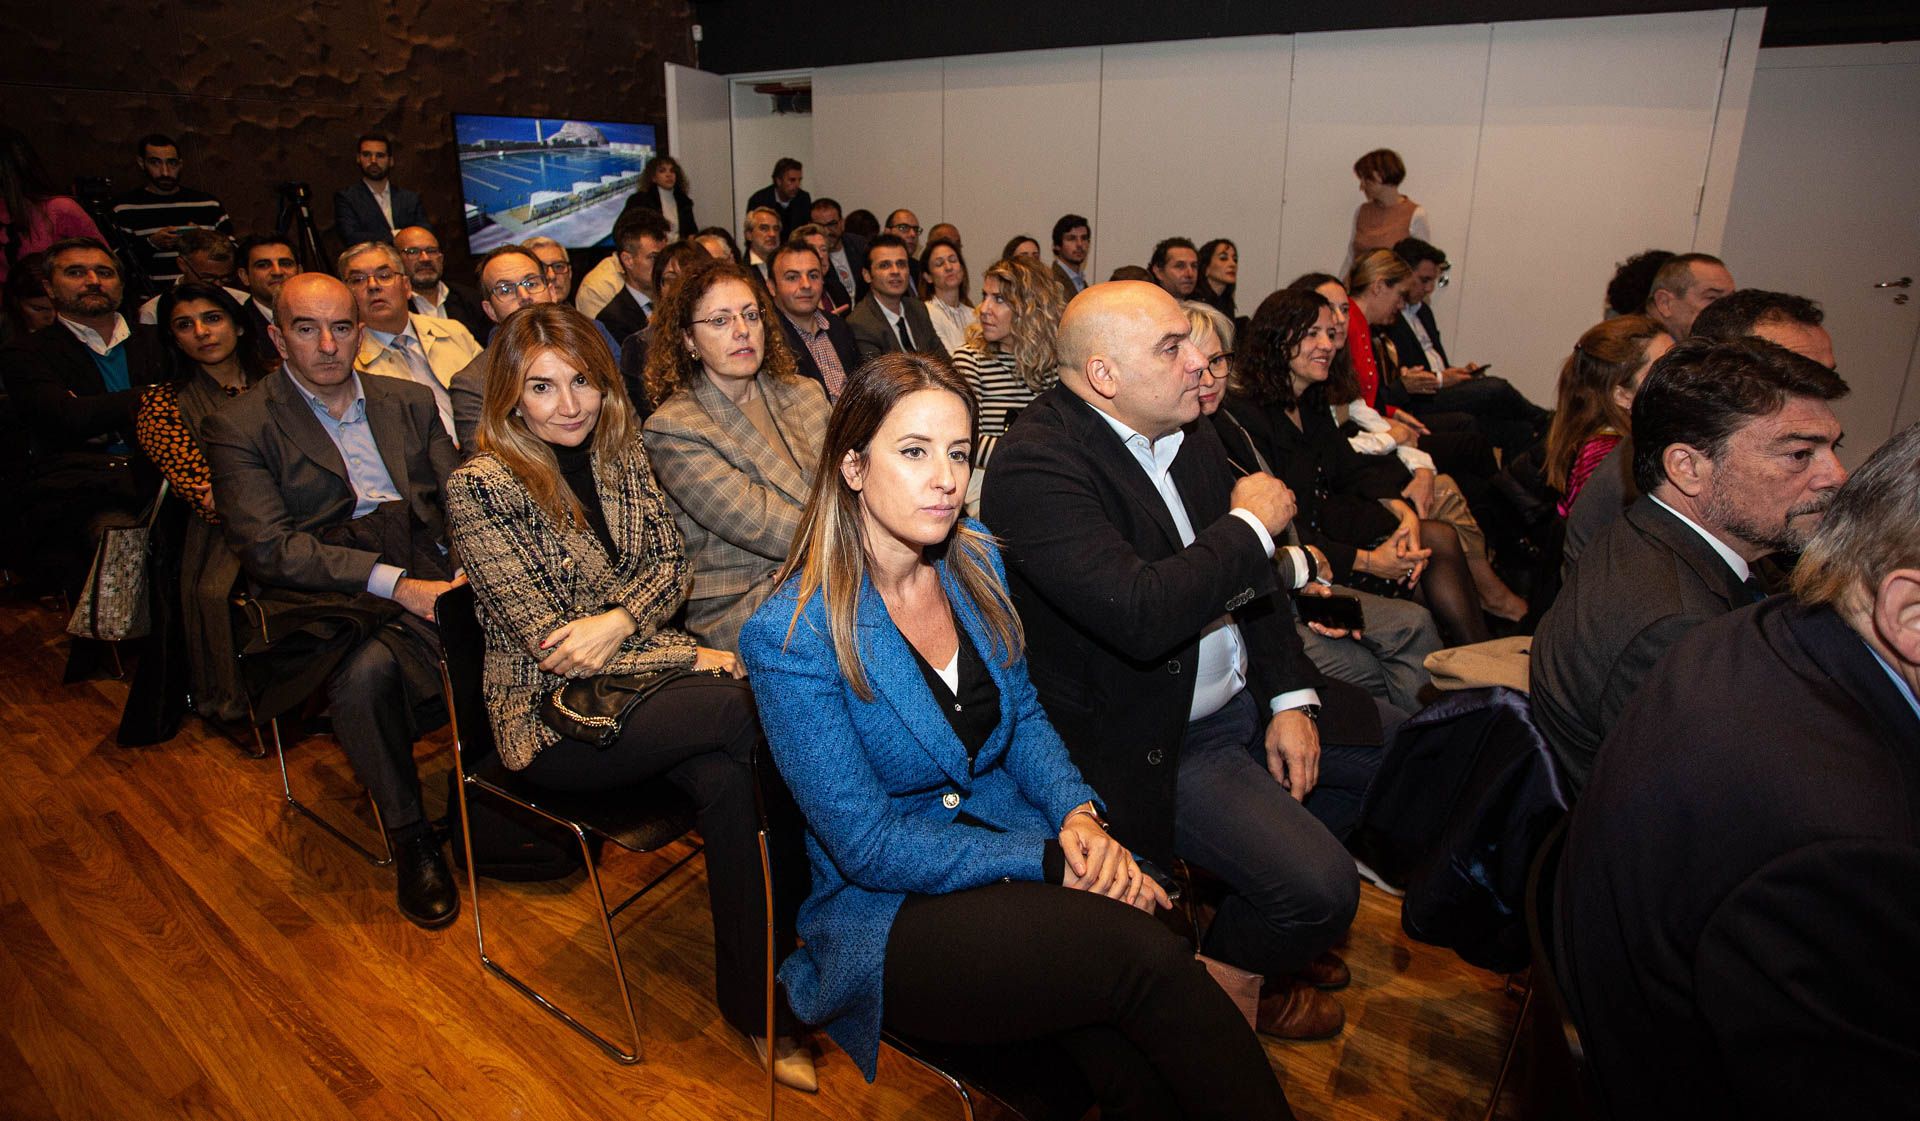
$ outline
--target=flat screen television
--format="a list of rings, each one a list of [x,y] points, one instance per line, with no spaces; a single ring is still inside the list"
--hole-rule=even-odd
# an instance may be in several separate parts
[[[653,125],[565,119],[453,114],[467,231],[472,252],[478,256],[499,245],[545,235],[572,249],[611,245],[611,229],[628,196],[639,186],[641,169],[656,153],[656,129]]]

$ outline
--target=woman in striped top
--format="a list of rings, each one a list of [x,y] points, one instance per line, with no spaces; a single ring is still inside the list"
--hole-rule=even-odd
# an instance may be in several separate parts
[[[1560,370],[1557,407],[1547,440],[1547,484],[1564,495],[1556,510],[1566,517],[1577,495],[1599,463],[1630,433],[1630,410],[1638,387],[1655,361],[1675,344],[1653,319],[1641,315],[1624,315],[1602,322],[1585,332]]]
[[[1015,257],[998,261],[984,272],[977,320],[968,328],[965,344],[951,354],[953,365],[965,378],[978,400],[978,443],[966,500],[969,514],[977,512],[981,485],[995,444],[1027,403],[1057,380],[1054,338],[1064,306],[1059,284],[1037,258]]]

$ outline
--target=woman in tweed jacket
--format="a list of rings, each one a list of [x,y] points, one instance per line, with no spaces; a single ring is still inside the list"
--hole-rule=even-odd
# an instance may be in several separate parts
[[[687,628],[704,644],[732,652],[742,624],[773,591],[775,574],[788,554],[824,436],[829,406],[820,383],[800,376],[755,273],[736,262],[712,261],[693,267],[655,311],[656,328],[645,374],[646,390],[656,407],[645,423],[650,457],[685,538],[693,579],[687,602]]]
[[[697,646],[693,637],[665,625],[681,603],[688,570],[679,532],[653,480],[634,416],[611,354],[589,320],[564,304],[525,307],[503,323],[490,344],[477,454],[451,476],[446,488],[450,532],[473,586],[486,637],[484,689],[502,762],[538,785],[565,791],[604,791],[665,775],[699,807],[715,929],[717,998],[726,1020],[749,1036],[764,1014],[764,971],[757,952],[765,921],[751,756],[760,736],[753,700],[734,655]],[[609,748],[561,737],[537,715],[544,695],[570,677],[651,672],[671,667],[711,671],[671,682],[632,714]]]

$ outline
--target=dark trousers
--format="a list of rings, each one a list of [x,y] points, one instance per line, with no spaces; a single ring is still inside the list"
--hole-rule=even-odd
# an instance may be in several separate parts
[[[1429,396],[1413,395],[1411,408],[1424,419],[1420,404],[1423,399],[1432,403],[1426,407],[1437,413],[1466,413],[1474,418],[1480,430],[1509,460],[1527,450],[1540,439],[1548,413],[1528,399],[1505,379],[1493,376],[1482,376],[1444,388]]]
[[[1175,853],[1203,867],[1230,886],[1204,941],[1206,955],[1275,980],[1293,973],[1327,950],[1347,931],[1357,911],[1359,891],[1356,867],[1337,836],[1351,830],[1382,753],[1379,748],[1322,744],[1318,782],[1303,805],[1267,773],[1262,735],[1265,725],[1250,694],[1242,691],[1217,713],[1189,724],[1181,745],[1176,791]]]
[[[444,701],[439,684],[439,635],[433,625],[407,613],[386,624],[341,660],[327,680],[326,687],[334,734],[357,776],[375,800],[387,831],[405,836],[424,825],[419,780],[412,752],[416,739],[445,722]]]
[[[744,682],[701,674],[668,683],[630,715],[615,743],[606,749],[565,738],[539,752],[521,774],[532,783],[563,791],[601,791],[664,776],[691,799],[704,846],[716,951],[716,1002],[722,1014],[738,1031],[764,1035],[765,970],[762,952],[766,913],[757,836],[760,820],[754,791],[753,753],[761,735],[751,690]]]
[[[887,942],[883,990],[884,1022],[893,1030],[932,1041],[965,1044],[1014,1043],[1050,1038],[1058,1041],[1085,1074],[1108,1121],[1154,1118],[1268,1119],[1293,1117],[1260,1045],[1229,998],[1193,958],[1191,947],[1156,919],[1116,901],[1053,885],[1017,881],[938,896],[909,896],[897,914]]]

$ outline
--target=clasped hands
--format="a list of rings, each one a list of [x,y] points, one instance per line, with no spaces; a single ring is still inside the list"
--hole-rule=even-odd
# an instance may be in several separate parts
[[[592,676],[602,670],[626,640],[638,630],[638,624],[624,607],[616,606],[606,611],[563,624],[542,640],[541,649],[549,652],[539,665],[542,670],[566,677]],[[724,673],[738,680],[746,675],[736,654],[697,646],[694,670]]]
[[[1062,886],[1087,891],[1120,901],[1148,913],[1171,906],[1170,898],[1155,880],[1143,872],[1129,851],[1103,829],[1093,814],[1090,805],[1082,805],[1069,812],[1063,822],[1058,837],[1066,862]]]

